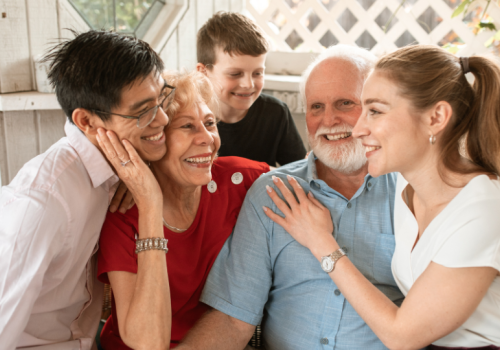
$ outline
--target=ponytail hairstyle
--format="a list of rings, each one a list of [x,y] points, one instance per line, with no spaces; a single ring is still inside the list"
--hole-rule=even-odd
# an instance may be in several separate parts
[[[475,79],[472,85],[466,79],[461,59],[438,47],[429,45],[415,45],[404,47],[383,57],[377,62],[375,69],[397,84],[403,97],[409,99],[415,113],[422,112],[432,107],[440,101],[446,101],[452,106],[453,114],[438,141],[441,152],[439,170],[440,176],[444,179],[443,168],[459,174],[467,174],[481,172],[500,175],[500,67],[491,59],[479,56],[468,57],[468,66]],[[461,156],[461,148],[465,151],[468,161]]]

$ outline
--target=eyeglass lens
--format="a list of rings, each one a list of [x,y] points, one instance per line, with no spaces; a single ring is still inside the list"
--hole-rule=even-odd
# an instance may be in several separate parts
[[[148,111],[140,117],[137,121],[137,127],[140,128],[144,128],[148,126],[154,119],[156,116],[159,107],[161,107],[166,113],[166,110],[172,101],[175,93],[175,90],[168,89],[170,90],[166,92],[165,97],[163,97],[163,101],[157,106]]]

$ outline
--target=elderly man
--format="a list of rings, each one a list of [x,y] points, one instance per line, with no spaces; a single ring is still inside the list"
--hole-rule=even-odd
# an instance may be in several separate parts
[[[266,186],[273,186],[272,175],[284,179],[289,175],[294,177],[307,192],[312,191],[315,197],[329,209],[333,220],[336,239],[358,269],[376,286],[394,302],[400,302],[403,297],[396,285],[391,273],[390,264],[394,248],[394,240],[392,220],[396,177],[392,174],[374,178],[367,174],[365,151],[360,142],[353,139],[351,132],[361,113],[360,97],[363,83],[375,59],[369,52],[359,48],[337,45],[324,52],[303,74],[302,92],[305,96],[307,111],[306,119],[310,144],[313,150],[308,159],[289,164],[261,177],[248,192],[233,234],[226,243],[212,269],[201,300],[213,308],[194,328],[178,349],[243,349],[257,326],[262,321],[262,334],[266,350],[302,349],[386,349],[350,305],[309,250],[298,243],[280,226],[271,221],[264,213],[263,206],[278,211],[266,192]]]

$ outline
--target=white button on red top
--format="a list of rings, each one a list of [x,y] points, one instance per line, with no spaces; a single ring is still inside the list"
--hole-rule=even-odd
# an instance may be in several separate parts
[[[215,181],[212,180],[207,184],[207,188],[210,193],[214,193],[217,189],[217,183],[216,185]]]
[[[243,179],[243,175],[239,172],[237,172],[232,175],[231,179],[232,183],[237,185],[242,183]]]

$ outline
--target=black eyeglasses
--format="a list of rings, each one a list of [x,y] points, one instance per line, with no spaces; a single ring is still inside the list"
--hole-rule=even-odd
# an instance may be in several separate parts
[[[156,116],[159,107],[161,107],[164,112],[168,109],[174,98],[176,88],[167,84],[166,83],[165,88],[172,89],[168,94],[166,94],[162,101],[157,105],[149,109],[142,113],[138,116],[130,116],[96,110],[92,110],[92,112],[97,113],[101,113],[111,115],[116,115],[124,118],[131,119],[137,119],[137,128],[144,128],[148,126],[152,122]]]

